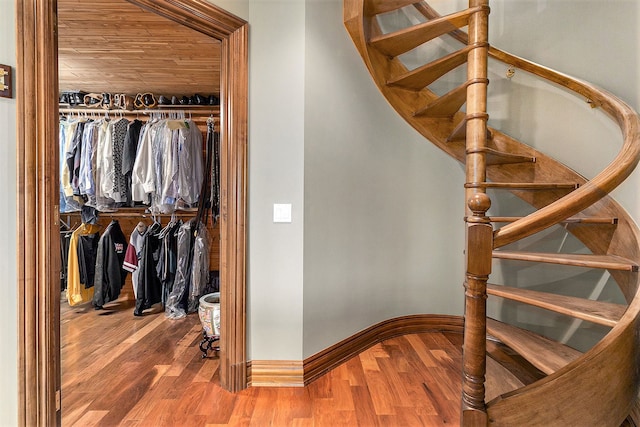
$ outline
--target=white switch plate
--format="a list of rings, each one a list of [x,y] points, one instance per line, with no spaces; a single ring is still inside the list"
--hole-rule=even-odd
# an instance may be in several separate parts
[[[292,204],[273,204],[273,219],[274,223],[292,223]]]

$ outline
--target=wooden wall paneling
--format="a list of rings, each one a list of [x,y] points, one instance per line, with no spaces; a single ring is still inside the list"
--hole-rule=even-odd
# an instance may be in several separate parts
[[[59,266],[57,260],[58,231],[57,126],[58,93],[56,13],[58,1],[16,0],[17,22],[17,82],[18,228],[19,344],[19,424],[25,426],[43,426],[60,425],[60,414],[57,407],[60,384],[59,333]],[[221,80],[226,86],[221,89],[221,143],[224,147],[223,156],[221,233],[227,239],[221,247],[221,269],[223,301],[222,323],[226,346],[221,352],[221,382],[228,390],[239,390],[246,386],[245,312],[246,178],[248,62],[247,47],[248,26],[246,22],[202,0],[129,0],[133,3],[222,41]]]
[[[220,75],[220,40],[210,37],[123,0],[102,0],[98,3],[81,0],[58,0],[59,54],[59,72],[60,90],[81,90],[89,92],[105,92],[135,94],[141,92],[151,92],[158,96],[205,94],[218,94]]]

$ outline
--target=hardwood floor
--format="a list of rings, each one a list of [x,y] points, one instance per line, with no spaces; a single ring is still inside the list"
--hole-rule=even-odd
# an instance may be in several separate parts
[[[196,313],[180,320],[167,320],[159,309],[142,317],[133,317],[133,301],[120,300],[97,312],[89,306],[71,307],[63,302],[61,311],[62,363],[62,425],[70,426],[305,426],[459,426],[461,377],[461,334],[437,332],[404,336],[385,341],[369,349],[303,388],[249,388],[233,395],[219,387],[217,358],[202,359],[198,345],[201,338],[201,328]]]

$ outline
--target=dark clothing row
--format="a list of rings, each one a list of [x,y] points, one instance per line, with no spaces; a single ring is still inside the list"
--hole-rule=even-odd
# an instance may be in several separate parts
[[[100,308],[105,304],[118,298],[125,281],[127,273],[123,268],[123,264],[127,242],[118,222],[113,219],[101,236],[99,232],[100,228],[98,225],[84,223],[71,234],[67,256],[67,298],[71,306],[91,301],[96,308]]]
[[[127,243],[126,238],[122,231],[118,222],[114,220],[109,225],[99,240],[97,247],[97,261],[95,265],[95,272],[93,306],[99,308],[109,302],[116,300],[119,296],[127,275],[127,271],[123,269],[123,264]]]

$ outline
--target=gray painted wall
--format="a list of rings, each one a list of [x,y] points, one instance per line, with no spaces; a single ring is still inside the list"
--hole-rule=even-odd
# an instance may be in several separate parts
[[[371,325],[396,316],[420,313],[438,313],[461,314],[463,298],[463,168],[438,150],[404,122],[382,97],[342,24],[342,1],[307,1],[306,20],[305,117],[304,161],[305,167],[304,312],[304,357],[309,356]]]
[[[342,5],[341,1],[250,1],[244,18],[250,21],[249,260],[248,350],[251,360],[300,360],[373,324],[391,317],[416,313],[461,313],[462,291],[463,203],[461,197],[449,197],[458,192],[463,182],[462,169],[401,121],[379,93],[342,26]],[[293,217],[292,224],[274,224],[271,216],[273,203],[292,203]]]
[[[251,1],[250,17],[250,53],[249,184],[248,332],[249,336],[248,351],[250,359],[271,360],[302,360],[303,229],[304,221],[304,102],[305,96],[304,83],[305,2],[291,1]],[[288,203],[292,205],[292,223],[273,223],[273,203]]]

